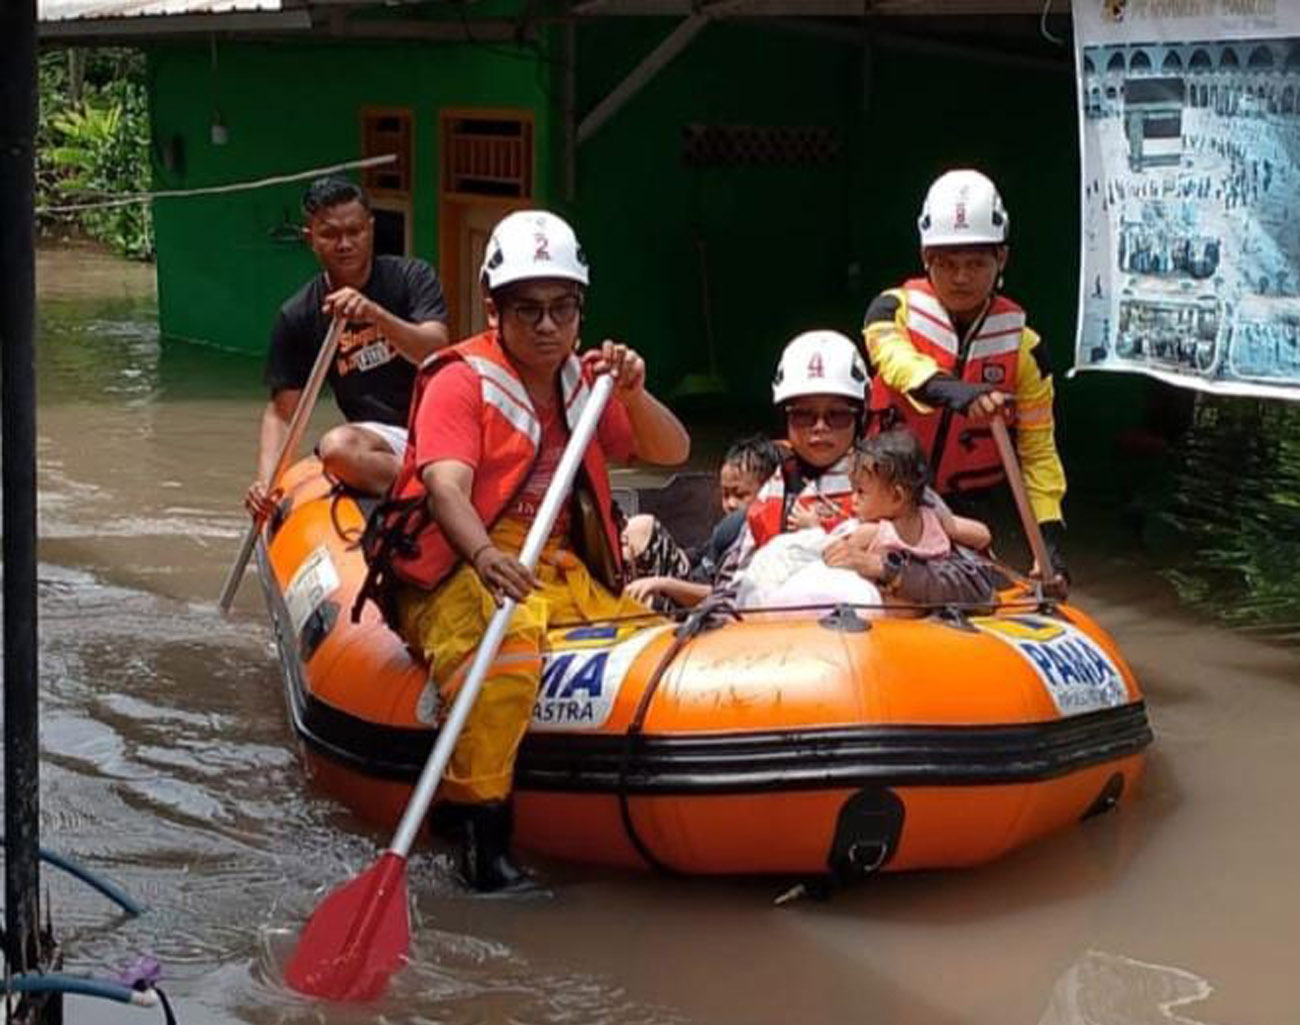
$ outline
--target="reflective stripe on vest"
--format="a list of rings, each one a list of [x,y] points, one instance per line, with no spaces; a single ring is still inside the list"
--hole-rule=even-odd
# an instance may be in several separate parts
[[[483,409],[480,464],[475,470],[470,502],[488,530],[512,502],[534,468],[541,439],[541,426],[526,388],[501,349],[495,331],[489,330],[430,356],[420,367],[413,391],[410,438],[401,471],[391,493],[399,499],[426,493],[415,471],[416,449],[415,414],[430,380],[441,370],[457,360],[467,363],[478,375]],[[405,581],[427,590],[436,587],[460,560],[436,524],[429,523],[419,531],[406,553],[393,556],[393,570]],[[621,547],[611,508],[612,497],[603,453],[596,438],[584,454],[582,473],[593,493],[615,565],[621,567]],[[576,356],[570,356],[559,372],[560,396],[570,431],[585,405],[590,392],[582,365]]]
[[[974,334],[963,343],[927,278],[908,280],[902,288],[905,330],[915,350],[933,359],[942,371],[966,382],[991,385],[1011,396],[1016,392],[1020,348],[1026,321],[1025,311],[1006,297],[996,296]],[[960,414],[940,409],[922,414],[907,398],[892,390],[877,374],[871,385],[872,433],[880,431],[886,411],[915,434],[929,457],[936,490],[945,494],[989,486],[1002,478],[1001,463],[989,429]],[[942,453],[935,453],[940,425],[945,415],[949,418]]]
[[[786,530],[786,482],[787,464],[779,468],[762,486],[748,508],[746,519],[756,546],[760,547]],[[846,455],[816,478],[806,482],[794,501],[800,505],[811,506],[820,499],[837,507],[838,516],[822,518],[822,526],[829,531],[852,515],[852,483],[849,474],[851,455]]]
[[[541,443],[541,427],[534,413],[531,401],[522,383],[511,372],[489,359],[480,356],[466,355],[463,359],[479,374],[481,399],[486,405],[490,406],[519,432],[527,437],[535,449]]]

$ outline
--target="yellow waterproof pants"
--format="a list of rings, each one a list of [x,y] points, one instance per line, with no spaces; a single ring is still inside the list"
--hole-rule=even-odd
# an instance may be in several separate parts
[[[534,572],[542,587],[515,608],[501,646],[456,745],[442,781],[444,797],[459,803],[482,803],[503,800],[510,794],[516,753],[531,719],[540,679],[547,632],[551,623],[586,622],[646,614],[646,608],[631,598],[613,596],[592,578],[585,565],[553,537],[544,549]],[[398,596],[402,633],[407,642],[423,653],[444,703],[452,701],[497,606],[471,566],[462,565],[432,593],[407,588]],[[505,518],[491,532],[492,541],[504,551],[516,554],[522,549],[528,525]]]

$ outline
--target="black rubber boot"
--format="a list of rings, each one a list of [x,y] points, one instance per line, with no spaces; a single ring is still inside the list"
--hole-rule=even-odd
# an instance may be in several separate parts
[[[466,884],[475,891],[482,893],[516,893],[534,890],[537,886],[533,879],[513,861],[510,851],[510,842],[513,824],[512,808],[508,802],[496,802],[487,804],[463,806],[466,813],[463,826],[460,870]]]
[[[465,823],[475,806],[440,800],[434,804],[426,819],[429,830],[433,836],[449,841],[462,842]]]

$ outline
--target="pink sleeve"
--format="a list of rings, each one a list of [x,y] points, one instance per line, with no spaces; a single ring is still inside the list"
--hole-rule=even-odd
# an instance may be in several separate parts
[[[423,392],[415,416],[415,461],[417,472],[432,463],[445,460],[456,460],[477,469],[481,454],[481,395],[478,375],[466,362],[456,360],[434,375]]]

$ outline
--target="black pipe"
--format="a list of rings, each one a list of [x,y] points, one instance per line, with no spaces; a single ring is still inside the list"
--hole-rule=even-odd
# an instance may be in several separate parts
[[[5,949],[9,973],[18,974],[38,967],[40,955],[38,797],[36,543],[36,452],[34,348],[34,145],[37,111],[35,0],[0,0],[0,349],[0,418],[3,500],[3,609],[5,901]]]

